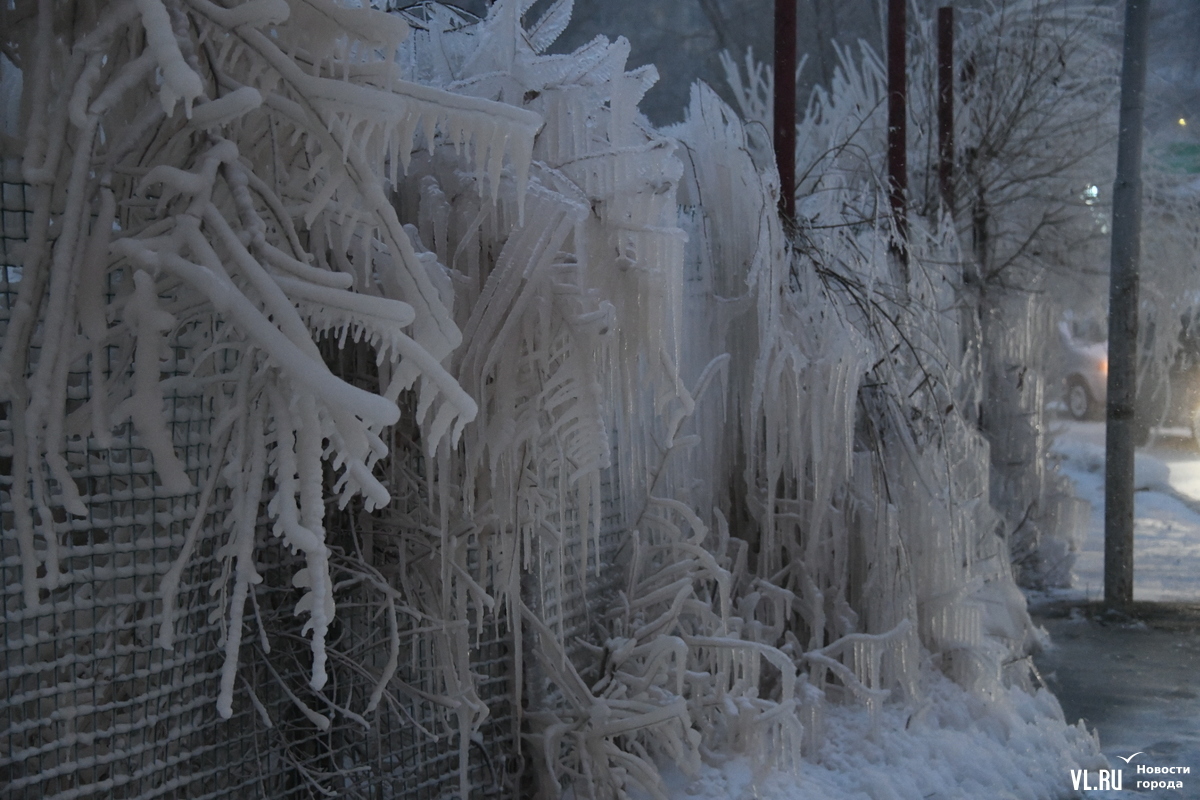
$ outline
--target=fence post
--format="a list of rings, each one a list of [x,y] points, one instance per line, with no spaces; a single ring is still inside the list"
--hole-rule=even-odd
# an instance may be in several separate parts
[[[948,212],[953,215],[955,207],[953,176],[954,150],[954,65],[953,58],[954,36],[954,7],[944,6],[938,9],[937,22],[937,48],[938,114],[938,173],[941,198]]]
[[[905,293],[908,283],[908,223],[906,209],[907,181],[907,148],[906,125],[907,84],[906,79],[906,0],[888,0],[887,63],[888,116],[887,149],[889,206],[894,220],[900,264],[899,286],[901,295]]]
[[[795,160],[796,126],[797,0],[775,0],[773,142],[780,181],[779,210],[785,221],[790,223],[795,217]]]

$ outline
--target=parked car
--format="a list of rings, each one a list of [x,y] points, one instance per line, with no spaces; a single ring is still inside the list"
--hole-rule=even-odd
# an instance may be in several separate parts
[[[1153,369],[1144,360],[1138,375],[1138,397],[1134,421],[1136,438],[1140,444],[1148,440],[1151,428],[1157,426],[1186,428],[1200,446],[1200,313],[1184,317],[1174,357],[1165,368]],[[1065,406],[1068,414],[1077,421],[1103,418],[1107,396],[1108,348],[1101,326],[1097,323],[1068,318],[1060,322],[1058,328],[1063,347],[1062,369]],[[1152,341],[1155,327],[1147,325],[1146,338]]]
[[[1096,326],[1085,327],[1074,321],[1064,320],[1059,323],[1058,329],[1064,346],[1064,400],[1069,415],[1076,420],[1096,419],[1102,416],[1106,401],[1108,365],[1108,355],[1107,342],[1102,338],[1097,338]]]

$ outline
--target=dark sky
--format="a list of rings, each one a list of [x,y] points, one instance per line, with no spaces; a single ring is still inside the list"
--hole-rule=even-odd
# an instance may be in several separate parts
[[[1185,132],[1177,122],[1182,118],[1189,122],[1186,138],[1198,138],[1193,131],[1200,130],[1200,27],[1200,0],[1155,0],[1151,7],[1153,19],[1149,46],[1147,124],[1152,134],[1184,136]]]
[[[740,62],[749,47],[758,60],[770,60],[773,44],[773,0],[575,0],[572,23],[554,49],[559,52],[571,51],[598,35],[627,37],[631,45],[630,68],[653,62],[659,69],[661,80],[643,102],[644,111],[659,125],[681,119],[692,81],[702,78],[729,99],[718,54],[727,48]],[[1196,116],[1196,128],[1200,130],[1200,0],[1154,0],[1152,7],[1151,58],[1148,82],[1147,124],[1153,135],[1192,137],[1177,120]],[[833,43],[846,47],[862,40],[881,50],[882,0],[798,0],[799,50],[808,57],[800,82],[802,96],[816,84],[827,84],[838,57]],[[486,14],[487,0],[459,0],[458,6],[481,16]],[[930,9],[947,3],[964,8],[974,0],[921,0]],[[539,17],[553,0],[537,0],[527,16],[531,22]],[[1124,3],[1113,0],[1119,12]]]
[[[758,60],[770,61],[773,47],[773,0],[575,0],[572,23],[553,50],[567,53],[601,34],[612,40],[621,35],[631,42],[629,69],[653,62],[660,72],[660,82],[646,97],[642,108],[657,125],[681,120],[693,80],[703,79],[729,99],[719,53],[727,49],[740,63],[750,48]],[[803,94],[815,83],[826,82],[837,59],[833,41],[854,42],[861,38],[878,43],[880,19],[877,0],[798,0],[798,49],[809,57],[800,79]],[[457,5],[479,15],[486,14],[485,0],[464,0]],[[550,6],[551,0],[538,0],[527,14],[532,23]]]

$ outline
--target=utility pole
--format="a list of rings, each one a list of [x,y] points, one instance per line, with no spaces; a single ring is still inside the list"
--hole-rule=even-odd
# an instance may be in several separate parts
[[[796,107],[797,30],[797,0],[775,0],[774,57],[773,142],[780,181],[779,210],[787,225],[795,220],[795,175]]]
[[[906,0],[888,0],[887,63],[888,118],[887,149],[889,205],[893,216],[900,259],[900,287],[902,295],[906,290],[908,281],[908,222],[906,209],[907,181],[907,154],[906,119],[907,90],[906,77]]]
[[[1142,191],[1141,172],[1149,0],[1127,0],[1124,35],[1117,168],[1114,186],[1110,277],[1105,480],[1105,603],[1109,608],[1127,609],[1133,602],[1133,544],[1134,412],[1137,393],[1136,372],[1138,341],[1138,302]]]

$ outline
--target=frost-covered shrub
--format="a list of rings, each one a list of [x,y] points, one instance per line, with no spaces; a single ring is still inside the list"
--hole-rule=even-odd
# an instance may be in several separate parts
[[[783,235],[769,156],[707,87],[696,86],[685,122],[656,131],[637,110],[654,68],[626,71],[627,42],[598,39],[570,55],[543,54],[569,21],[569,0],[526,25],[527,2],[497,2],[483,22],[431,3],[394,15],[317,0],[257,0],[227,8],[205,0],[140,0],[78,15],[67,33],[49,5],[18,4],[5,31],[24,73],[29,131],[21,166],[36,198],[17,300],[0,349],[0,394],[17,416],[10,494],[27,608],[80,578],[57,554],[64,545],[55,522],[94,503],[66,463],[83,439],[98,453],[127,419],[157,491],[187,499],[188,528],[150,611],[159,646],[171,648],[183,570],[203,542],[215,546],[224,571],[209,589],[224,632],[217,711],[248,705],[267,723],[299,734],[286,754],[309,783],[350,796],[369,793],[373,774],[335,744],[413,696],[437,709],[409,733],[456,749],[461,794],[471,791],[471,755],[492,712],[476,662],[485,628],[511,647],[510,708],[542,795],[621,796],[635,784],[661,797],[656,760],[668,757],[687,770],[742,750],[780,767],[820,754],[829,703],[919,704],[922,674],[939,668],[989,704],[1024,686],[1028,623],[987,496],[986,447],[961,412],[972,379],[953,302],[958,278],[940,266],[959,261],[953,237],[914,223],[912,285],[898,287],[886,229],[871,219],[879,190],[849,150],[813,164],[798,238]],[[203,462],[185,461],[170,434],[167,397],[188,391],[214,416]],[[240,669],[270,672],[291,706],[285,725],[239,676]],[[585,627],[566,621],[566,587],[592,582]],[[813,129],[849,120],[836,85]],[[602,547],[603,520],[613,502],[620,542]],[[308,652],[306,686],[286,667]],[[90,374],[90,391],[73,391],[69,373]],[[398,675],[421,658],[419,688]],[[154,538],[150,516],[133,526]]]
[[[201,550],[225,565],[211,585],[212,621],[221,624],[224,661],[214,702],[221,716],[231,715],[246,615],[259,615],[260,520],[297,556],[279,577],[301,591],[285,602],[300,617],[290,635],[309,638],[308,685],[318,695],[329,679],[327,641],[337,613],[325,526],[327,507],[359,497],[365,509],[387,505],[391,495],[378,474],[404,392],[414,393],[411,424],[429,458],[458,439],[478,408],[441,363],[463,338],[451,315],[444,271],[415,248],[391,204],[390,186],[415,148],[447,141],[476,158],[482,192],[496,193],[502,167],[523,183],[540,117],[514,106],[405,81],[396,55],[409,26],[399,17],[322,2],[177,3],[149,0],[99,5],[11,4],[4,9],[5,52],[20,70],[24,145],[19,168],[32,198],[21,262],[7,273],[15,293],[0,349],[0,400],[6,403],[12,451],[4,551],[20,559],[24,617],[51,624],[59,604],[98,604],[97,626],[153,623],[157,644],[170,651],[187,608],[177,610],[182,579]],[[116,473],[119,457],[131,479],[129,519],[108,520],[112,537],[131,525],[132,541],[104,547],[137,547],[144,555],[80,567],[77,530],[105,526],[100,510],[112,499],[90,477]],[[366,342],[377,362],[375,386],[358,387],[330,372],[316,341],[322,337]],[[79,758],[111,763],[125,746],[119,718],[87,721],[103,731]],[[129,705],[115,694],[132,690],[115,674],[95,684],[98,709]],[[43,749],[26,721],[7,731],[10,753],[27,755]],[[95,658],[86,635],[45,661]],[[308,724],[327,729],[330,718],[292,693]],[[108,456],[132,425],[134,449]],[[166,530],[180,516],[188,522],[181,540]],[[395,670],[384,663],[374,676],[381,688]],[[92,581],[116,593],[94,597]],[[149,591],[159,598],[149,609],[139,598]]]

